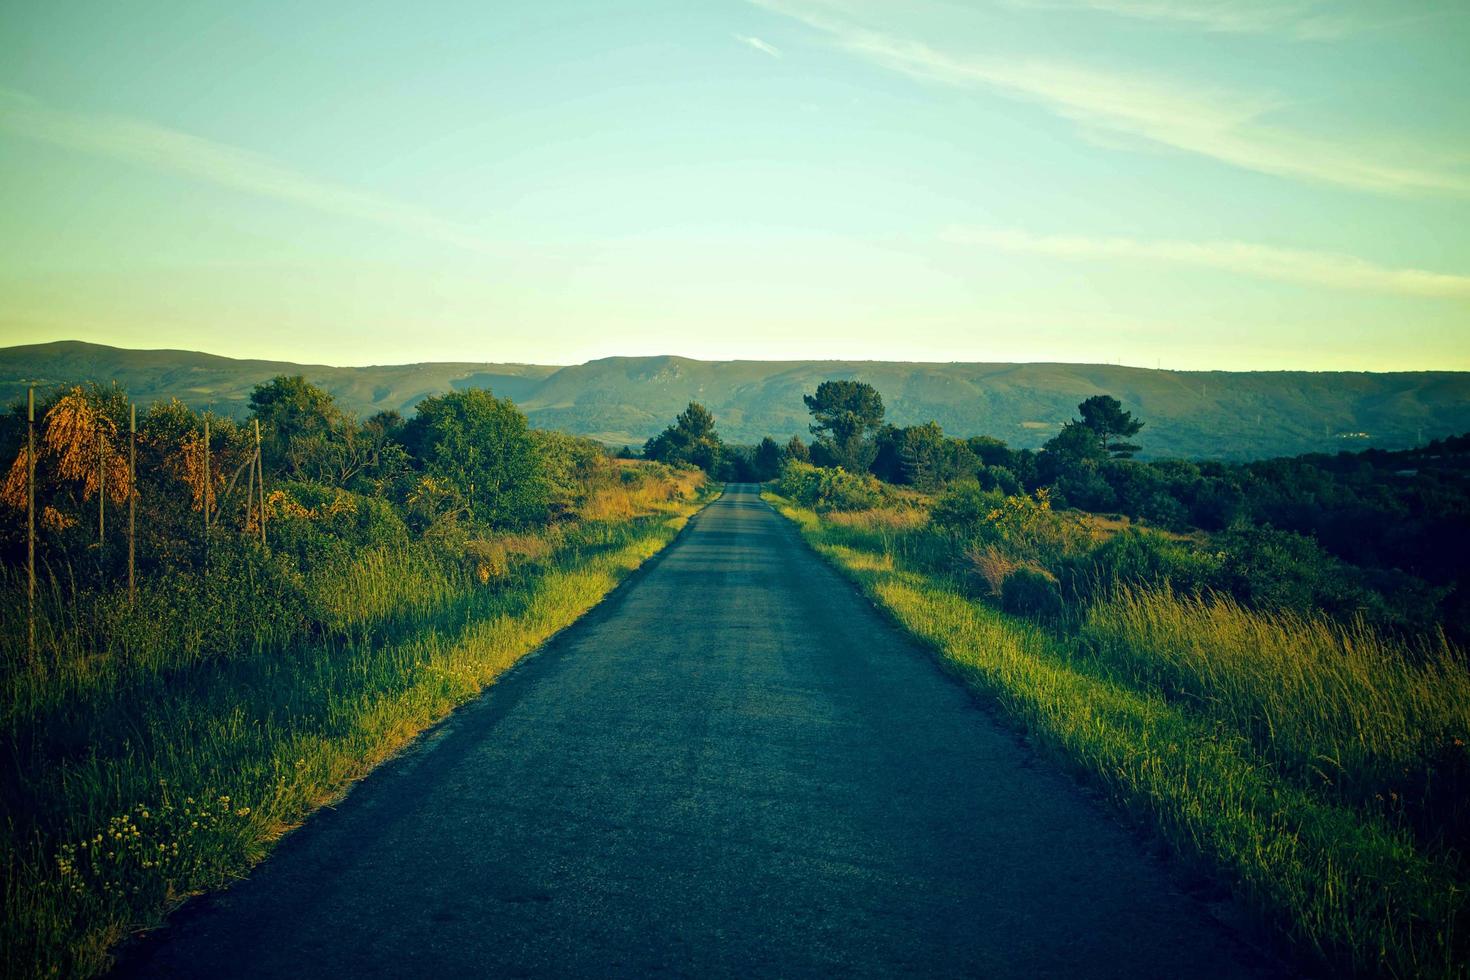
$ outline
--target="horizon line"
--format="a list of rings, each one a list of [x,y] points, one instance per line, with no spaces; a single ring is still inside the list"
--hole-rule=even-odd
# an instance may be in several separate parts
[[[757,357],[705,358],[666,352],[650,354],[610,354],[567,363],[528,361],[454,360],[435,360],[334,364],[260,356],[241,356],[177,347],[127,347],[73,338],[60,338],[55,340],[0,346],[0,356],[23,349],[73,345],[134,353],[194,354],[237,362],[263,361],[303,368],[322,368],[336,370],[463,365],[550,368],[554,372],[608,360],[672,359],[707,364],[909,364],[917,365],[1040,366],[1108,367],[1159,373],[1184,374],[1470,374],[1470,369],[1450,368],[1422,368],[1387,370],[1340,368],[1178,368],[1103,361],[1035,360],[935,360],[858,357],[761,358]]]

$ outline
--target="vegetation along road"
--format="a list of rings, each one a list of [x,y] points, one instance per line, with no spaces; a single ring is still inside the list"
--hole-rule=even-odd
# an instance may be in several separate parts
[[[745,486],[733,485],[666,550],[600,607],[403,755],[367,779],[337,808],[316,815],[247,880],[182,912],[169,929],[124,956],[119,972],[141,976],[710,975],[1251,976],[1268,970],[1196,899],[1181,893],[1137,841],[1061,775],[1033,763],[1026,749],[801,543],[796,531]]]

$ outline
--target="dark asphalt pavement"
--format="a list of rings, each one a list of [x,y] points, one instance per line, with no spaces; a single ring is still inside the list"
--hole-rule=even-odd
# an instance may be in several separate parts
[[[1263,968],[1199,902],[1179,892],[1141,844],[1068,780],[1037,761],[926,654],[896,632],[750,489],[733,486],[669,547],[593,612],[404,754],[370,776],[340,805],[315,816],[245,882],[185,909],[168,929],[128,953],[123,975],[271,978],[305,976],[739,976],[1227,977],[1260,975]]]

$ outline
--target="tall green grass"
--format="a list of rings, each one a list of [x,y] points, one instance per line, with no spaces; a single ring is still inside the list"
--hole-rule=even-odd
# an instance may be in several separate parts
[[[1370,780],[1366,774],[1433,764],[1438,748],[1465,719],[1463,666],[1435,647],[1409,656],[1361,630],[1255,615],[1234,607],[1159,595],[1126,597],[1116,606],[1095,606],[1081,633],[1045,629],[964,597],[956,580],[912,568],[892,530],[849,518],[837,523],[775,497],[771,499],[813,546],[885,608],[902,627],[932,645],[945,665],[998,703],[1007,715],[1064,765],[1102,788],[1119,807],[1152,825],[1180,857],[1227,883],[1308,960],[1337,972],[1359,975],[1466,977],[1467,884],[1452,854],[1352,793],[1324,792],[1311,760],[1329,754],[1333,778]]]
[[[221,651],[217,644],[176,645],[184,625],[158,620],[151,646],[143,633],[100,651],[54,647],[74,657],[13,672],[5,681],[18,703],[4,716],[7,753],[16,763],[0,775],[0,943],[5,976],[88,976],[106,969],[109,949],[132,930],[157,923],[171,906],[189,893],[220,886],[263,857],[281,832],[336,795],[430,724],[478,693],[512,664],[591,608],[626,575],[671,540],[698,504],[674,496],[640,508],[637,516],[579,522],[490,584],[448,566],[423,563],[418,549],[377,550],[354,556],[351,568],[320,569],[312,595],[311,629]],[[189,626],[207,630],[211,624],[184,616]],[[67,625],[47,624],[60,638]]]
[[[1094,656],[1119,668],[1135,686],[1164,693],[1245,736],[1278,773],[1332,800],[1406,818],[1426,839],[1463,848],[1470,798],[1470,674],[1462,654],[1440,636],[1409,645],[1358,623],[1343,624],[1327,618],[1248,610],[1226,596],[1176,596],[1169,591],[1126,590],[1089,608],[1079,635]]]

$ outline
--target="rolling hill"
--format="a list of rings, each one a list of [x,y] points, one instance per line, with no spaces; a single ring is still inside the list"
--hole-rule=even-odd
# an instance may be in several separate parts
[[[251,387],[278,374],[303,374],[359,414],[389,409],[407,412],[425,396],[468,387],[486,387],[517,402],[536,426],[592,436],[613,445],[638,445],[665,425],[691,400],[703,401],[714,412],[727,442],[750,443],[767,434],[782,438],[806,433],[808,418],[800,397],[828,378],[853,378],[871,383],[883,393],[890,421],[903,425],[935,419],[952,435],[990,434],[1018,446],[1038,447],[1090,394],[1111,393],[1148,422],[1140,438],[1148,456],[1245,458],[1358,448],[1403,448],[1424,440],[1470,430],[1470,372],[1187,372],[1065,363],[919,363],[859,361],[701,361],[674,356],[612,357],[569,366],[464,362],[348,367],[232,359],[197,352],[121,349],[68,341],[0,349],[0,399],[12,404],[30,383],[45,386],[92,380],[120,385],[141,402],[172,398],[237,416],[244,413]]]

